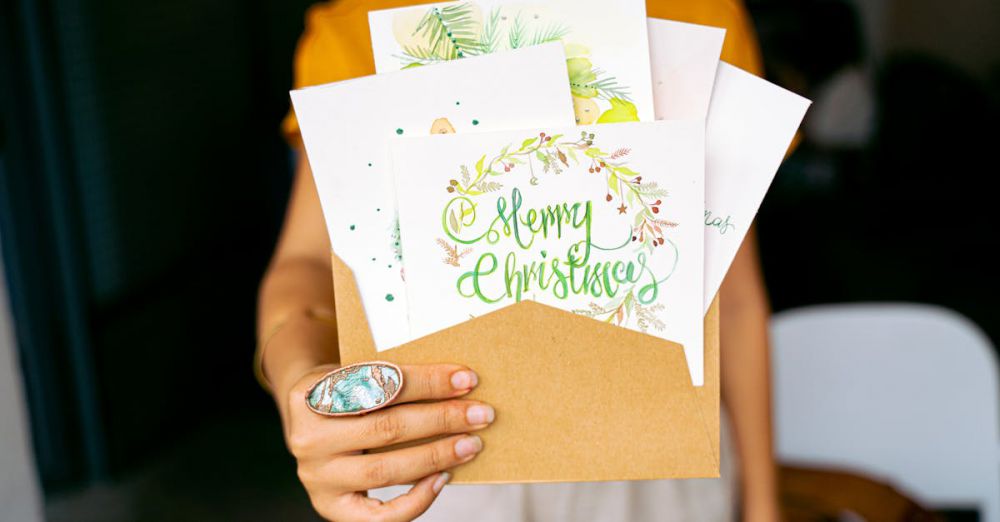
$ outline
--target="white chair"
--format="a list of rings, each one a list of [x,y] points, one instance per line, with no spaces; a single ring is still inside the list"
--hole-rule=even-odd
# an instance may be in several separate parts
[[[998,370],[991,343],[968,319],[943,308],[909,304],[819,305],[776,314],[771,326],[773,353],[776,454],[782,462],[830,467],[858,471],[895,486],[929,507],[978,507],[983,521],[1000,522],[1000,406],[998,402]]]

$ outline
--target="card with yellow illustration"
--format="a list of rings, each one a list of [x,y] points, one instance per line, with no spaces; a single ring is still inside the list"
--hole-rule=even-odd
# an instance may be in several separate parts
[[[566,67],[578,124],[642,121],[652,121],[654,116],[649,46],[644,0],[532,0],[526,1],[478,0],[424,5],[370,12],[369,18],[376,69],[378,73],[415,68],[553,42],[562,42],[566,53]],[[533,81],[529,76],[523,75],[523,81]]]

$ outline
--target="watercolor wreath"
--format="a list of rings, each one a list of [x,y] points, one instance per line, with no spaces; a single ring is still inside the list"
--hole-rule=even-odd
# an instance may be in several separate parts
[[[501,12],[501,8],[494,8],[484,20],[479,19],[477,6],[470,2],[433,8],[427,10],[407,37],[419,39],[401,44],[403,54],[398,56],[405,69],[469,57],[489,54],[502,50],[523,48],[553,42],[562,42],[570,33],[570,28],[558,23],[538,23],[518,13],[511,17]],[[594,66],[585,47],[578,45],[567,46],[567,69],[578,124],[638,121],[638,112],[630,97],[628,87],[621,85],[615,77]],[[595,99],[606,100],[611,107],[602,112]]]
[[[628,148],[618,148],[608,152],[594,145],[595,134],[581,131],[580,137],[572,141],[559,134],[550,136],[544,132],[524,140],[515,148],[516,143],[506,145],[494,156],[482,155],[471,169],[466,165],[460,165],[460,179],[451,179],[446,187],[447,192],[461,195],[471,199],[502,189],[504,179],[521,170],[527,170],[530,176],[529,183],[536,185],[540,183],[539,172],[543,175],[560,175],[573,164],[587,166],[587,174],[604,176],[606,190],[604,199],[607,204],[616,205],[619,214],[631,219],[631,243],[652,253],[659,247],[669,244],[673,248],[677,248],[665,235],[665,230],[676,227],[677,223],[659,217],[667,191],[654,182],[643,182],[641,174],[628,167],[627,158],[632,150]],[[624,327],[634,317],[640,330],[644,332],[651,327],[661,331],[665,326],[655,313],[663,310],[663,304],[642,305],[636,298],[634,287],[604,305],[591,302],[588,309],[572,310],[577,313]],[[453,209],[445,218],[445,225],[456,234],[460,232],[466,218],[474,214],[475,208],[460,205],[457,212]],[[439,239],[439,244],[449,252],[444,263],[459,267],[459,259],[469,252],[452,251],[447,243]]]

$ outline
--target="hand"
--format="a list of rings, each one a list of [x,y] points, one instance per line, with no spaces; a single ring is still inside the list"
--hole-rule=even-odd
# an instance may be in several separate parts
[[[487,427],[494,419],[494,408],[476,401],[455,399],[468,393],[478,383],[475,373],[459,365],[402,365],[404,387],[392,405],[365,415],[350,417],[325,417],[307,409],[305,398],[309,388],[334,367],[317,368],[299,379],[287,394],[287,402],[283,408],[286,442],[298,463],[298,476],[305,487],[316,511],[325,518],[339,522],[362,521],[410,521],[426,511],[451,476],[445,470],[470,461],[482,450],[481,438],[467,433]],[[368,489],[417,482],[407,493],[385,503],[365,496]],[[363,451],[445,434],[457,434],[418,445],[375,454],[364,454]]]

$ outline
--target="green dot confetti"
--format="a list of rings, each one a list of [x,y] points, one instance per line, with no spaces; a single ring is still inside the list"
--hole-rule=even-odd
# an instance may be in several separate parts
[[[398,135],[402,135],[404,132],[402,128],[397,128],[396,130],[396,134]]]
[[[480,124],[478,123],[480,123],[478,119],[474,119],[473,118],[472,123],[475,126]]]
[[[356,229],[356,225],[352,225],[354,224],[350,225],[350,230],[354,231]]]
[[[387,302],[393,302],[395,298],[392,294],[386,294],[385,298]]]

